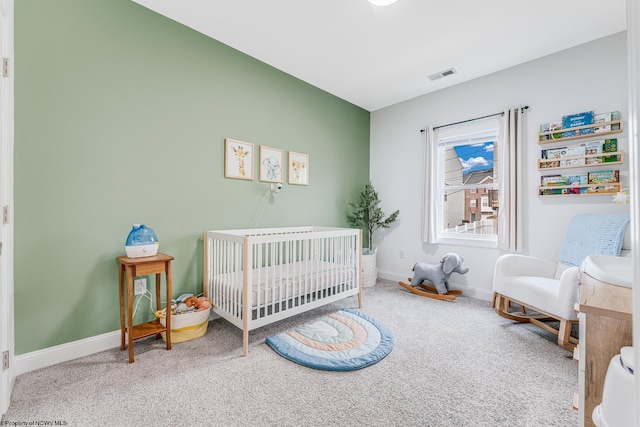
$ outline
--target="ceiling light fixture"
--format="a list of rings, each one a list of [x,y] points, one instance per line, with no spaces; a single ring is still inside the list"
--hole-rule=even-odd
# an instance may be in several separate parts
[[[396,2],[398,0],[368,0],[370,3],[376,6],[385,6],[390,5]]]

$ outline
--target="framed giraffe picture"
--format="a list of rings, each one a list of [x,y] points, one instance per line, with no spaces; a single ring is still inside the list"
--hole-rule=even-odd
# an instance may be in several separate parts
[[[296,185],[309,185],[309,155],[295,152],[289,151],[288,156],[288,183]]]
[[[225,141],[225,177],[230,178],[252,180],[254,179],[254,170],[253,166],[254,162],[254,144],[242,141],[226,138]]]

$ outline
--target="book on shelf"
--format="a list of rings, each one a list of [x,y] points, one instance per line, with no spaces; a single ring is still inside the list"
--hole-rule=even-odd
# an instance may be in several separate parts
[[[539,140],[541,141],[558,139],[562,139],[562,121],[553,121],[553,122],[541,124],[540,127],[540,133],[545,135],[540,135]],[[560,132],[553,132],[558,131]]]
[[[602,157],[595,155],[602,154],[602,147],[605,140],[596,140],[594,141],[590,141],[583,143],[585,150],[585,156],[590,156],[585,159],[585,164],[589,165],[590,164],[598,164],[602,162]]]
[[[611,111],[606,113],[602,113],[596,114],[593,117],[593,123],[596,124],[610,122],[611,120],[612,115]]]
[[[562,138],[566,138],[591,134],[595,133],[593,127],[591,127],[580,129],[573,129],[573,128],[590,125],[594,123],[594,112],[592,111],[585,112],[563,116],[562,121],[562,128],[563,130],[561,134]]]
[[[594,115],[594,124],[607,123],[611,122],[612,112],[602,113]],[[611,131],[611,124],[604,124],[600,126],[594,127],[594,133],[606,132]]]
[[[542,188],[538,191],[540,195],[555,195],[568,194],[567,189],[565,188],[560,188],[556,189],[552,188]]]
[[[591,134],[593,134],[595,131],[593,127],[588,128],[578,129],[573,130],[563,131],[562,134],[562,138],[567,138],[577,136],[581,136]]]
[[[586,151],[585,146],[582,145],[568,146],[561,154],[560,166],[580,166],[585,165],[585,158],[584,158]],[[561,159],[565,157],[569,157],[569,159],[563,160]],[[578,158],[571,158],[573,157],[580,157]]]
[[[540,195],[568,194],[568,188],[549,188],[547,187],[562,186],[567,186],[567,177],[562,175],[557,175],[549,175],[541,177],[541,186],[546,188],[541,189]]]
[[[576,175],[549,175],[541,177],[541,182],[540,195],[580,194],[587,194],[588,174],[578,174]],[[562,187],[560,188],[553,188],[555,187]]]
[[[539,141],[544,141],[589,135],[596,133],[609,132],[621,129],[621,123],[611,123],[620,121],[620,115],[619,111],[615,111],[596,114],[592,110],[580,113],[563,116],[560,121],[554,121],[540,125],[540,132]]]
[[[618,152],[617,138],[613,138],[611,139],[605,139],[602,146],[602,152],[607,153]],[[603,162],[613,162],[618,161],[618,155],[612,155],[610,156],[603,156],[602,159]]]
[[[541,179],[541,185],[544,186],[563,186],[567,185],[567,177],[559,174],[555,174],[557,175],[550,175],[542,176]]]
[[[621,120],[620,113],[619,111],[615,111],[611,112],[611,120],[613,121],[617,121]],[[611,125],[611,130],[619,130],[621,125],[619,124],[621,123],[615,123]]]
[[[560,161],[561,157],[566,157],[565,151],[566,152],[567,147],[560,147],[562,148],[548,149],[542,150],[541,155],[542,159],[545,159],[549,161],[539,163],[541,168],[551,168],[560,167],[561,162]]]
[[[543,186],[556,185],[567,185],[567,177],[559,174],[557,175],[549,175],[541,176],[540,178],[540,182]]]
[[[587,193],[588,178],[587,174],[581,174],[577,175],[571,175],[566,177],[567,185],[573,187],[569,189],[569,194],[583,194]]]
[[[588,184],[591,184],[588,188],[588,193],[617,193],[619,185],[610,185],[619,183],[619,170],[603,170],[601,171],[588,172]]]

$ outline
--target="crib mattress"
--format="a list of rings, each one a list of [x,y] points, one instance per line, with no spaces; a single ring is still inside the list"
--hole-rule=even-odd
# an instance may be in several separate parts
[[[331,288],[337,285],[345,284],[347,289],[352,289],[357,286],[355,282],[356,272],[354,267],[325,261],[305,261],[253,269],[251,273],[251,284],[252,306],[257,307],[279,301],[284,301],[304,295]],[[214,300],[220,298],[227,300],[237,298],[242,294],[244,271],[213,275],[210,287],[210,294]]]

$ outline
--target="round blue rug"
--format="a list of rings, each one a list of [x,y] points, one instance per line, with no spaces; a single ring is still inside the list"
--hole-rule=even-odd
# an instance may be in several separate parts
[[[388,355],[392,350],[394,343],[392,334],[384,324],[357,310],[349,309],[343,309],[313,322],[267,338],[266,343],[275,351],[282,356],[294,362],[314,369],[336,371],[348,371],[361,369],[376,363]]]

